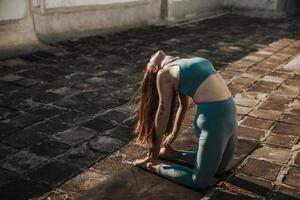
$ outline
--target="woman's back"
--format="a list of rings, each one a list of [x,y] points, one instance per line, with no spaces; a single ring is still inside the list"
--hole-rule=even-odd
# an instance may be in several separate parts
[[[181,93],[188,96],[192,97],[195,103],[210,101],[222,100],[226,99],[231,96],[231,94],[224,80],[220,75],[214,68],[213,66],[207,59],[199,57],[195,57],[191,58],[185,58],[179,59],[169,64],[174,65],[179,67],[167,67],[173,77],[175,88]]]

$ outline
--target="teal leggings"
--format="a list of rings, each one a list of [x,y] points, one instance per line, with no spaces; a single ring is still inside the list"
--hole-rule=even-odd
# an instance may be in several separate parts
[[[215,175],[220,175],[224,173],[233,155],[234,150],[237,143],[237,126],[236,109],[234,101],[232,97],[228,99],[220,101],[206,102],[197,104],[197,108],[194,119],[194,125],[198,146],[197,151],[180,151],[181,153],[180,159],[192,164],[193,168],[178,164],[160,164],[159,171],[158,173],[162,176],[177,183],[185,185],[194,189],[199,189],[199,190],[207,188],[211,179]]]

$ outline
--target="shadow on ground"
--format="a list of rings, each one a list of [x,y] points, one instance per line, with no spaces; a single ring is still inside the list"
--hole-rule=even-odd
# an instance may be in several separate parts
[[[132,141],[132,121],[130,120],[132,109],[128,102],[134,96],[142,77],[142,73],[151,54],[158,49],[162,49],[171,55],[183,57],[199,56],[209,58],[219,71],[227,68],[221,76],[229,80],[228,85],[234,95],[244,92],[262,93],[265,99],[269,97],[272,91],[276,90],[276,94],[287,97],[279,99],[286,105],[294,105],[298,97],[293,88],[298,82],[297,76],[275,69],[299,52],[299,46],[291,44],[300,39],[300,17],[296,16],[275,20],[252,18],[233,15],[226,15],[214,19],[161,26],[151,26],[129,30],[111,35],[90,37],[52,44],[55,50],[47,52],[41,51],[31,54],[0,61],[1,74],[0,79],[0,172],[1,176],[0,187],[0,196],[4,198],[25,199],[38,196],[48,191],[55,190],[73,177],[84,172],[96,163],[102,160]],[[250,113],[254,108],[251,102],[262,101],[259,95],[240,107],[240,120],[250,118],[248,125],[260,129],[268,129],[276,123],[276,130],[287,133],[295,142],[298,136],[283,123],[278,123],[279,118],[271,118],[278,113],[259,112]],[[245,127],[240,130],[242,136],[252,140],[240,140],[240,147],[233,162],[237,162],[255,147],[259,138],[264,135],[264,131]],[[276,103],[265,105],[264,109],[281,111],[280,116],[285,108],[272,97]],[[162,180],[151,174],[146,174],[138,169],[130,169],[128,173],[143,176],[151,176],[153,180]],[[105,186],[104,191],[117,190],[108,186],[119,180],[116,175]],[[268,77],[261,81],[256,81],[266,74],[278,77],[275,82]],[[284,119],[291,123],[294,130],[298,130],[297,120]],[[142,189],[127,195],[139,195],[146,192]],[[139,184],[133,179],[127,186]],[[162,181],[162,189],[171,182]],[[152,187],[152,191],[159,191],[161,187]],[[280,88],[284,80],[288,87]],[[200,194],[191,192],[195,197]],[[295,185],[291,180],[288,184]],[[289,187],[283,187],[282,191]]]

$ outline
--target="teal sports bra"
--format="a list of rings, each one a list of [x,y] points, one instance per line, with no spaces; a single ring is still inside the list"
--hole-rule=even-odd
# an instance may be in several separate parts
[[[190,58],[183,58],[176,60],[172,62],[172,65],[179,65],[180,68],[179,75],[178,91],[183,94],[188,96],[193,97],[199,85],[200,85],[212,74],[216,73],[215,69],[209,60],[204,58],[198,57],[194,57]]]

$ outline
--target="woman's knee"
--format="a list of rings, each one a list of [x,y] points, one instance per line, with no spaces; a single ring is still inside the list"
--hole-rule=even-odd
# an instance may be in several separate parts
[[[194,184],[194,188],[196,189],[203,190],[209,187],[209,183],[210,179],[202,177],[203,178],[195,176],[193,174],[192,179]]]

